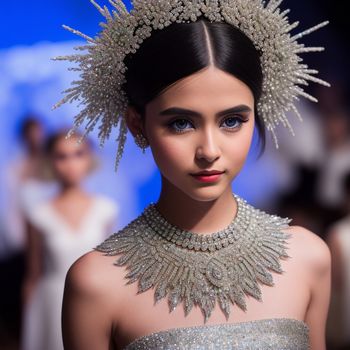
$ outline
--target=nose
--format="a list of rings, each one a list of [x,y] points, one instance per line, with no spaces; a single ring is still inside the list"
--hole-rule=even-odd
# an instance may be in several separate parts
[[[216,139],[214,131],[208,129],[203,131],[199,138],[196,150],[196,159],[201,160],[206,160],[206,161],[211,163],[218,159],[220,157],[221,153],[220,146],[219,148],[218,140]]]

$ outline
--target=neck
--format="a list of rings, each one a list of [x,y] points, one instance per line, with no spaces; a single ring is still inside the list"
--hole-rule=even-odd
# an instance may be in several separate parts
[[[62,183],[60,189],[60,196],[63,197],[74,197],[85,194],[85,193],[79,185],[80,184],[70,184]]]
[[[26,150],[28,157],[33,158],[41,157],[43,154],[42,148],[38,146],[32,145],[28,145],[27,149]]]
[[[162,178],[162,190],[157,204],[157,208],[162,215],[171,223],[185,230],[191,231],[200,234],[208,234],[225,229],[232,221],[236,215],[237,211],[237,204],[232,194],[231,186],[229,187],[216,199],[209,201],[200,201],[190,197],[170,183],[166,179]]]

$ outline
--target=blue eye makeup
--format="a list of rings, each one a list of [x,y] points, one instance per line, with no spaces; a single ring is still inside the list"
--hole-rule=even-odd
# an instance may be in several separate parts
[[[222,127],[230,131],[234,131],[238,129],[243,125],[241,124],[248,122],[249,119],[243,116],[235,114],[236,115],[229,116],[224,118],[220,125],[220,127]],[[173,131],[177,133],[182,133],[195,128],[193,124],[190,120],[183,118],[180,118],[173,120],[167,124],[167,127],[172,131]]]
[[[232,129],[234,130],[239,128],[243,125],[241,124],[248,122],[249,119],[243,118],[245,117],[234,115],[236,116],[230,116],[225,118],[222,123],[221,125],[227,129]]]
[[[176,119],[169,123],[168,126],[171,130],[175,131],[180,133],[186,131],[186,130],[194,128],[192,123],[188,120],[183,118],[179,119]]]

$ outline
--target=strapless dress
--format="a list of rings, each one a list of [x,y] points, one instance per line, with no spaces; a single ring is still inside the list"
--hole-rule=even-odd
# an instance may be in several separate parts
[[[127,345],[123,350],[178,350],[182,349],[191,350],[227,350],[231,349],[248,350],[265,350],[269,349],[278,350],[303,350],[310,349],[309,342],[309,326],[303,321],[291,318],[270,318],[244,322],[195,326],[174,328],[158,332],[154,332],[136,339]]]

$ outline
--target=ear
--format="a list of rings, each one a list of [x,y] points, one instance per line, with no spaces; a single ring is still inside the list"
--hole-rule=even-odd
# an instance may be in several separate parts
[[[143,122],[140,114],[136,111],[134,107],[130,106],[128,106],[125,116],[126,122],[129,129],[131,133],[134,137],[139,134],[143,134]]]

